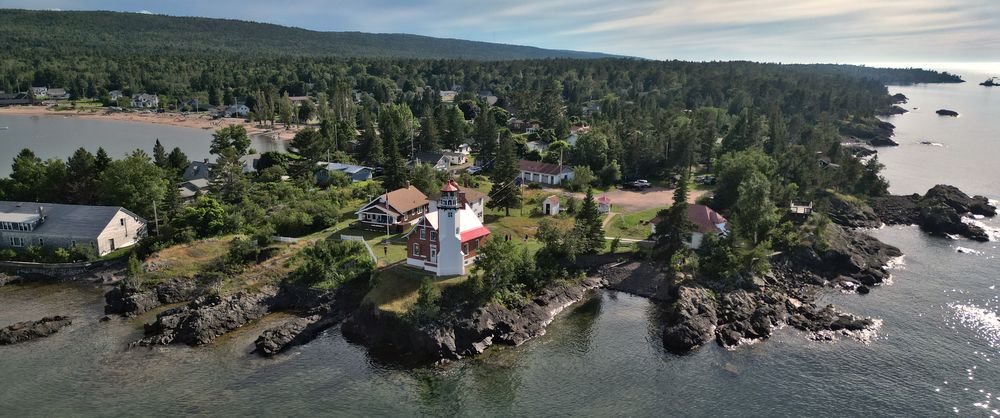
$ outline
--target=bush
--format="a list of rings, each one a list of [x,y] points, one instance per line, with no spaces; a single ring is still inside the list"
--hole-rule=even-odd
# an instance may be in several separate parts
[[[441,310],[439,304],[441,297],[440,293],[430,277],[424,277],[418,292],[418,298],[416,304],[408,311],[408,320],[418,323],[425,323],[438,317]]]
[[[375,268],[375,265],[362,243],[354,242],[323,240],[303,249],[301,253],[304,259],[301,265],[289,275],[288,281],[297,284],[324,289],[335,289],[348,282],[357,279],[369,279]]]

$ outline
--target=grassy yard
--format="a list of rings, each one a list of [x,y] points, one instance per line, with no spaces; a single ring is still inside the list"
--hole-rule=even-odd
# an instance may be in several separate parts
[[[372,304],[384,311],[400,314],[406,313],[416,302],[420,285],[424,277],[432,277],[439,290],[462,283],[467,280],[466,276],[443,278],[435,278],[429,273],[404,265],[397,265],[382,270],[377,273],[374,287],[366,296],[363,303]]]
[[[389,235],[389,244],[386,253],[386,247],[384,243],[386,236],[385,232],[357,228],[348,226],[337,230],[330,235],[337,240],[343,235],[363,237],[375,254],[379,266],[386,266],[399,261],[405,260],[407,253],[406,243],[403,232]]]
[[[636,212],[617,214],[608,224],[606,230],[606,236],[636,239],[647,239],[651,231],[651,226],[648,222],[656,216],[657,212],[664,208],[652,208]]]
[[[235,236],[227,236],[207,239],[165,248],[146,260],[147,269],[151,270],[144,275],[143,281],[148,284],[159,283],[171,278],[193,279],[195,275],[214,263],[218,263],[228,250],[228,245]]]

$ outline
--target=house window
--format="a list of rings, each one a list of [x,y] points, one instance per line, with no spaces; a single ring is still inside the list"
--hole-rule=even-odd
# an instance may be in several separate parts
[[[20,237],[11,237],[9,238],[10,242],[10,245],[14,247],[23,247],[24,245],[24,239]]]
[[[109,247],[112,251],[116,249],[115,245],[115,241],[112,237],[112,239],[109,239]]]
[[[38,244],[39,246],[43,246],[44,244],[43,238],[39,237],[38,240]]]
[[[437,240],[437,232],[435,231],[431,231],[430,234],[430,240],[436,242]]]
[[[424,240],[426,237],[426,228],[420,228],[419,236],[421,240]]]
[[[120,221],[121,226],[124,226],[125,224],[125,218],[121,218]]]
[[[433,243],[430,247],[430,256],[431,260],[436,262],[437,254],[437,245],[433,245]]]
[[[414,243],[412,248],[412,252],[413,256],[420,256],[420,246],[418,243]]]
[[[462,249],[463,247],[463,253],[467,255],[468,255],[470,251],[469,250],[469,243],[464,243]]]

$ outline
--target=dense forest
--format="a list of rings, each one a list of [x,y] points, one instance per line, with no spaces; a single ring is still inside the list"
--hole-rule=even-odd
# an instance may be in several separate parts
[[[41,11],[0,9],[0,46],[4,51],[23,50],[30,53],[53,53],[64,56],[86,52],[88,56],[108,56],[123,53],[143,53],[160,55],[233,54],[251,57],[266,55],[287,55],[304,57],[433,58],[498,60],[504,59],[575,58],[609,57],[607,54],[560,50],[550,50],[534,47],[429,37],[405,34],[378,34],[354,32],[322,32],[270,24],[233,20],[96,11]]]

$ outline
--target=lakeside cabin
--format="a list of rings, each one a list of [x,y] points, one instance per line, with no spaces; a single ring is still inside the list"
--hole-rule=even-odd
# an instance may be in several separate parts
[[[690,238],[685,244],[692,249],[699,249],[706,234],[717,234],[724,235],[728,233],[727,224],[727,219],[710,208],[706,206],[697,204],[689,204],[687,208],[687,219],[695,225],[695,229],[692,233]],[[656,233],[656,225],[663,220],[660,216],[650,220],[652,233]]]
[[[22,249],[29,246],[36,245],[45,248],[68,248],[78,245],[90,246],[97,254],[102,256],[118,249],[134,245],[147,235],[147,221],[121,206],[100,206],[0,201],[0,248]]]
[[[428,210],[427,196],[414,186],[408,184],[407,187],[398,189],[379,196],[371,201],[356,212],[358,222],[362,227],[375,230],[389,230],[397,232],[403,231],[413,226]]]
[[[481,221],[468,203],[462,203],[461,190],[453,179],[441,188],[440,196],[435,205],[436,209],[421,216],[418,222],[407,234],[407,264],[433,273],[438,276],[453,276],[466,274],[468,266],[476,260],[478,250],[491,232]]]
[[[330,163],[324,162],[319,162],[316,164],[320,167],[315,176],[317,183],[328,183],[331,177],[331,173],[336,172],[341,172],[345,174],[350,178],[352,182],[360,182],[372,179],[374,170],[372,168],[358,165],[335,162]]]

